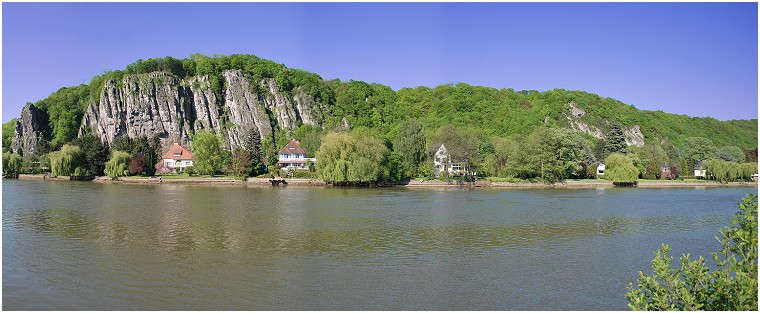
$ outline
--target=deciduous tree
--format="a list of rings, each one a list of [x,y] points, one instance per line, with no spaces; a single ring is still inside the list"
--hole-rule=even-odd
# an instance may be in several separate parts
[[[221,140],[216,134],[211,131],[202,131],[197,133],[193,136],[193,140],[191,144],[193,151],[194,160],[193,164],[195,169],[198,173],[212,175],[221,171],[223,166],[226,162],[224,156]]]

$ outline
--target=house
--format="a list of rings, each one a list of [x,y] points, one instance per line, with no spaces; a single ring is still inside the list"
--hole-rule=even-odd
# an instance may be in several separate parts
[[[301,169],[305,170],[309,169],[307,163],[315,164],[317,158],[307,158],[307,151],[300,146],[300,142],[296,140],[291,140],[286,146],[279,150],[278,155],[279,153],[278,167],[286,169]]]
[[[600,176],[604,176],[605,169],[605,165],[602,163],[601,163],[597,166],[596,175],[598,179]]]
[[[694,167],[694,176],[697,178],[706,178],[706,171],[702,166],[702,162],[700,161],[701,162],[697,162]]]
[[[183,171],[185,167],[193,166],[193,156],[191,152],[187,149],[175,142],[170,149],[162,156],[164,166],[168,169],[178,171]]]
[[[662,166],[661,169],[660,179],[666,179],[671,180],[675,178],[669,166]]]
[[[450,155],[447,149],[443,143],[439,148],[435,154],[434,159],[434,170],[435,176],[439,176],[444,172],[450,175],[466,175],[468,172],[465,164],[460,163],[456,162],[452,162]]]

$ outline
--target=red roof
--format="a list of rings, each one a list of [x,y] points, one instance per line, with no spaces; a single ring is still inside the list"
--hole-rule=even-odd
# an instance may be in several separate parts
[[[188,150],[182,146],[175,142],[172,147],[162,156],[163,159],[184,160],[192,160],[193,158],[192,153]]]
[[[300,146],[300,142],[296,140],[291,140],[284,148],[280,149],[278,153],[281,154],[305,154],[306,152],[307,151]]]

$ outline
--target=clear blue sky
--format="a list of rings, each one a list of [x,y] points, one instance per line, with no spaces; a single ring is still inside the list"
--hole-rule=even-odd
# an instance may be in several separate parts
[[[480,4],[454,3],[224,3],[2,3],[2,122],[18,117],[24,104],[44,98],[61,87],[80,84],[106,69],[121,69],[138,59],[169,56],[186,59],[191,53],[251,54],[319,74],[325,79],[360,80],[390,85],[393,89],[461,82],[498,88],[546,90],[557,88],[582,90],[614,98],[642,109],[697,116],[711,116],[721,120],[758,118],[758,5],[754,3],[491,3]]]

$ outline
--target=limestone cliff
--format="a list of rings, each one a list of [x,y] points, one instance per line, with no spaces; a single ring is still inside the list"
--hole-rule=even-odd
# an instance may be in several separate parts
[[[231,70],[223,73],[224,86],[223,97],[219,98],[212,90],[208,77],[202,76],[180,79],[170,73],[160,72],[125,76],[121,81],[106,80],[99,102],[90,104],[83,119],[82,127],[89,127],[105,142],[110,143],[118,136],[128,136],[134,138],[140,136],[152,137],[155,133],[164,142],[187,142],[196,131],[211,130],[222,136],[228,149],[241,144],[246,135],[253,132],[262,139],[272,136],[274,129],[292,129],[302,123],[319,126],[325,107],[322,103],[315,102],[311,96],[304,93],[298,87],[293,97],[281,91],[274,80],[262,80],[253,87],[241,71]]]
[[[46,113],[36,108],[33,104],[29,103],[22,110],[21,117],[14,126],[14,135],[12,141],[11,148],[12,152],[26,155],[30,155],[34,153],[41,134],[47,127],[48,118]]]
[[[596,138],[602,139],[606,137],[599,128],[585,123],[578,118],[586,114],[586,112],[571,101],[569,104],[571,116],[564,115],[569,123],[571,128],[590,135]],[[630,127],[624,127],[624,133],[627,146],[642,146],[645,144],[644,140],[644,136],[640,129],[640,125],[634,125]]]

